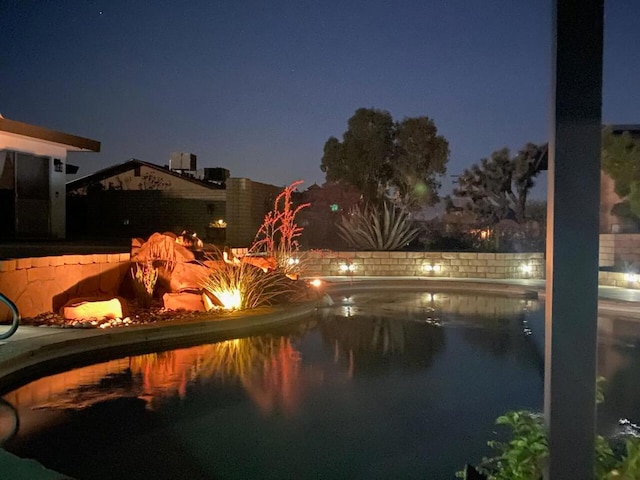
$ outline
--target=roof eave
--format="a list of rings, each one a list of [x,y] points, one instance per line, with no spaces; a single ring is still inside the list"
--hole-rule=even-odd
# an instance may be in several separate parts
[[[100,152],[101,145],[99,141],[94,140],[29,124],[4,118],[0,118],[0,131],[37,139],[57,144],[62,145],[69,151],[76,152]]]

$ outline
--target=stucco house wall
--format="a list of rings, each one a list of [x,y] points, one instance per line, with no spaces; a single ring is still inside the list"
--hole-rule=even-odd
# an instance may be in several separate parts
[[[122,164],[109,167],[86,177],[69,182],[67,188],[70,216],[69,230],[77,237],[84,235],[89,238],[98,236],[117,237],[145,237],[156,231],[172,231],[176,233],[183,229],[195,231],[202,238],[206,240],[209,224],[222,220],[226,223],[225,244],[246,247],[250,245],[262,223],[271,199],[282,190],[273,185],[256,182],[246,178],[227,178],[225,186],[186,176],[154,164],[133,159]]]
[[[272,185],[256,182],[246,178],[228,178],[227,183],[227,239],[229,244],[235,247],[249,247],[253,241],[259,228],[262,224],[266,213],[273,208],[272,202],[283,189]]]
[[[48,196],[47,215],[43,215],[44,219],[48,216],[48,224],[43,229],[44,237],[59,239],[65,238],[66,174],[67,155],[69,151],[90,151],[99,152],[101,143],[92,140],[27,124],[6,119],[0,116],[0,174],[3,178],[3,183],[0,187],[6,191],[13,190],[15,194],[20,169],[31,168],[23,163],[34,159],[24,158],[24,154],[45,159],[48,167]],[[16,194],[13,209],[15,225],[15,236],[21,236],[19,216],[16,212],[19,199]],[[10,169],[14,174],[14,185],[10,186]]]

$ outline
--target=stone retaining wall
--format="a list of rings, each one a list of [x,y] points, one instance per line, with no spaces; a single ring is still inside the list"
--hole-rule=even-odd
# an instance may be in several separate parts
[[[544,278],[545,262],[543,253],[486,253],[464,252],[353,252],[311,251],[305,253],[305,268],[307,276],[345,276],[351,274],[359,276],[404,276],[503,279],[512,278]]]
[[[117,294],[124,276],[128,271],[130,256],[127,252],[111,254],[70,255],[0,260],[0,291],[15,303],[23,317],[29,317],[50,311],[56,311],[70,299],[82,297],[112,296]],[[0,320],[10,319],[11,315],[9,309],[0,301]]]
[[[393,276],[503,279],[524,278],[544,278],[544,253],[499,254],[495,253],[451,252],[351,252],[311,251],[304,254],[306,276]],[[17,304],[22,316],[29,317],[50,311],[56,311],[70,299],[79,297],[112,296],[118,294],[124,277],[129,270],[130,255],[126,253],[109,254],[71,255],[0,260],[0,291]],[[618,272],[599,272],[599,284],[627,288],[640,289],[640,275],[633,278]],[[0,303],[0,321],[11,319],[8,308]],[[523,265],[529,266],[529,272],[522,269]],[[350,267],[354,270],[343,270]]]
[[[640,266],[640,234],[600,234],[599,239],[599,264],[601,267],[624,266],[624,264]]]
[[[598,281],[599,285],[608,286],[613,286],[632,289],[640,289],[640,275],[636,274],[628,274],[620,272],[604,272],[599,272],[599,277]]]

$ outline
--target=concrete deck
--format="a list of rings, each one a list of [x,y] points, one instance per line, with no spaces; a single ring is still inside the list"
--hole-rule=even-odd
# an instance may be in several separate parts
[[[120,355],[139,354],[158,350],[221,340],[259,333],[300,319],[319,307],[328,305],[326,296],[294,307],[263,309],[257,311],[236,313],[214,320],[180,321],[104,330],[94,329],[87,330],[21,326],[11,338],[0,341],[0,395],[33,379],[78,365],[98,362]],[[328,291],[339,291],[345,289],[379,289],[382,281],[385,289],[400,289],[413,288],[515,295],[528,295],[534,292],[544,299],[544,280],[509,280],[377,277],[343,277],[327,277]],[[599,313],[640,318],[640,290],[599,286]],[[2,478],[38,480],[62,479],[67,477],[45,469],[36,462],[14,456],[0,449],[0,470]]]

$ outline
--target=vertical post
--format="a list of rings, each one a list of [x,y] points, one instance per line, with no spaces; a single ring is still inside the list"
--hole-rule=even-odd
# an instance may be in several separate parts
[[[602,80],[603,0],[554,0],[554,36],[552,94],[552,128],[549,149],[546,309],[545,382],[545,420],[549,436],[550,455],[545,474],[546,480],[593,479],[595,423],[595,382],[596,370],[599,204]]]

